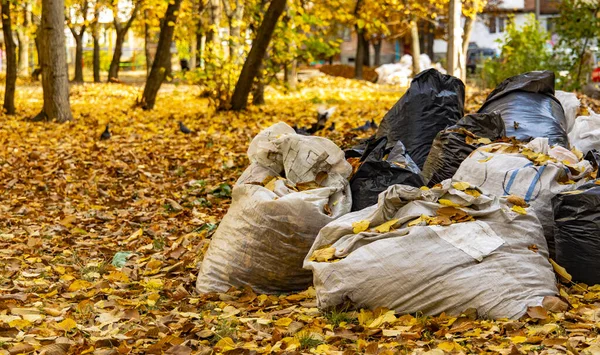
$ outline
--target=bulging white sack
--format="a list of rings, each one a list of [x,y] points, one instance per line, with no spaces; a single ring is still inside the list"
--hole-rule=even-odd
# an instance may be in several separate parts
[[[531,208],[526,209],[526,214],[516,213],[505,199],[483,194],[476,197],[458,189],[446,179],[440,187],[424,190],[404,185],[395,185],[380,194],[378,204],[360,211],[350,213],[325,226],[319,234],[304,263],[305,268],[313,271],[318,304],[322,309],[350,302],[357,307],[371,308],[386,307],[401,313],[422,312],[427,315],[436,315],[445,312],[454,316],[469,308],[476,308],[480,316],[492,318],[518,318],[526,312],[528,306],[541,306],[543,297],[557,294],[554,274],[548,259],[548,253],[541,227]],[[415,218],[440,215],[443,208],[449,204],[473,217],[474,220],[446,225],[428,225],[423,222],[414,225]],[[317,261],[314,256],[333,247],[333,260]],[[355,229],[367,221],[369,228],[356,234]],[[388,231],[380,226],[387,222],[396,228]]]
[[[202,293],[209,292],[225,292],[232,286],[251,286],[256,292],[267,293],[291,292],[306,289],[311,283],[311,272],[302,269],[302,262],[321,228],[351,210],[351,194],[347,180],[353,168],[344,160],[344,152],[332,142],[324,138],[298,135],[286,124],[278,123],[258,134],[251,143],[248,152],[251,164],[239,179],[233,189],[231,207],[214,234],[201,266],[197,281],[197,290]],[[322,187],[298,191],[294,187],[319,180]],[[266,179],[272,182],[263,186]]]

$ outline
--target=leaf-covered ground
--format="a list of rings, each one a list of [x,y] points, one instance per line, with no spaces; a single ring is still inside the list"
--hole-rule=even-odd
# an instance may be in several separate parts
[[[306,127],[315,120],[318,104],[337,106],[333,119],[336,130],[320,132],[345,148],[372,133],[351,130],[372,119],[378,122],[401,94],[399,90],[337,78],[320,77],[303,84],[300,91],[287,95],[274,90],[267,92],[267,105],[241,113],[213,113],[195,87],[167,85],[160,97],[155,111],[147,112],[132,108],[140,88],[116,84],[73,86],[71,101],[76,121],[62,125],[26,121],[41,108],[41,89],[34,85],[18,88],[17,107],[21,110],[17,117],[0,116],[0,354],[38,353],[51,354],[192,354],[309,353],[368,354],[461,352],[466,353],[599,353],[600,286],[564,285],[561,292],[572,307],[551,314],[537,308],[519,321],[494,321],[477,319],[468,311],[461,317],[397,315],[387,310],[322,312],[317,309],[312,288],[299,294],[271,296],[254,294],[251,290],[233,290],[227,294],[197,295],[194,289],[197,266],[213,232],[229,206],[231,186],[247,165],[245,153],[249,142],[257,132],[280,120]],[[478,108],[485,96],[470,92],[468,112]],[[104,142],[98,139],[106,123],[111,123],[112,138]],[[195,132],[189,135],[180,134],[176,123],[181,120]]]

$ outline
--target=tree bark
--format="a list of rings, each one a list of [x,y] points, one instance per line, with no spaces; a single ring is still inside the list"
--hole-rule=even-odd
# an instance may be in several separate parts
[[[75,72],[73,80],[74,83],[84,83],[83,74],[83,33],[79,34],[73,33],[75,40],[76,44],[75,59]]]
[[[29,76],[29,61],[30,45],[29,26],[31,25],[32,21],[31,4],[27,2],[23,7],[23,24],[20,29],[17,30],[17,35],[19,43],[18,70],[18,74],[22,76]]]
[[[368,40],[364,35],[361,37],[363,41],[364,56],[363,57],[363,65],[367,67],[371,66],[370,65],[370,45]]]
[[[357,43],[355,59],[355,79],[363,80],[363,72],[365,52],[364,45],[364,40],[362,39],[363,35],[363,30],[358,28],[358,26],[355,26],[357,37]]]
[[[220,36],[218,31],[220,27],[220,22],[222,14],[221,5],[221,0],[208,0],[208,6],[210,19],[211,23],[210,22],[211,26],[206,36],[206,43],[213,43],[215,46],[220,44],[221,40]]]
[[[7,114],[12,115],[16,113],[14,98],[16,89],[17,69],[17,64],[16,47],[13,36],[10,7],[10,0],[2,0],[1,7],[2,26],[4,37],[6,52],[6,83],[3,107]]]
[[[292,91],[296,90],[298,81],[297,80],[297,61],[298,60],[294,59],[286,66],[286,83],[288,87],[288,89]]]
[[[222,0],[223,5],[227,16],[229,21],[229,53],[230,57],[237,61],[240,59],[240,49],[242,44],[241,31],[241,27],[244,11],[244,2],[239,0],[235,0],[235,9],[231,9],[230,5],[229,0]]]
[[[170,49],[173,37],[175,25],[173,25],[177,20],[177,16],[182,0],[175,0],[170,2],[167,8],[166,13],[161,25],[160,35],[156,53],[150,73],[146,82],[140,105],[144,109],[148,110],[154,108],[156,97],[162,83],[166,77],[168,68],[170,65],[170,60],[171,56]]]
[[[150,30],[148,22],[148,12],[147,8],[144,12],[144,50],[145,54],[146,70],[147,76],[149,75],[151,68],[152,64],[152,60],[149,48],[150,38]]]
[[[257,36],[253,42],[252,47],[244,64],[233,94],[231,102],[232,109],[238,111],[246,108],[249,94],[254,80],[259,70],[260,66],[269,44],[276,25],[278,20],[285,8],[286,0],[272,0],[270,4],[263,20],[257,32]]]
[[[69,99],[69,87],[67,66],[66,59],[64,25],[65,20],[64,9],[64,0],[42,0],[42,11],[41,28],[42,28],[40,41],[42,72],[42,80],[44,104],[42,110],[33,120],[55,120],[58,122],[64,122],[72,120],[72,116]]]
[[[381,39],[377,39],[373,42],[374,56],[374,65],[375,67],[379,67],[381,64],[381,53],[382,41]]]
[[[93,65],[92,63],[93,70],[93,74],[94,82],[97,83],[101,82],[100,71],[100,50],[99,35],[100,37],[99,28],[99,19],[100,13],[99,8],[97,3],[96,5],[94,15],[94,21],[92,24],[93,51]]]
[[[462,5],[460,0],[450,0],[449,11],[448,43],[447,54],[447,70],[448,74],[461,78],[460,64],[459,60],[460,56],[459,52],[462,50],[461,39],[461,30],[460,23],[461,9]]]
[[[412,51],[413,69],[413,76],[417,75],[421,71],[420,64],[420,53],[419,36],[417,24],[416,20],[412,20],[410,24],[411,42],[412,42],[411,47]]]
[[[131,26],[137,14],[139,8],[140,2],[136,1],[130,17],[124,25],[120,23],[115,12],[114,15],[114,21],[113,21],[117,35],[113,56],[110,64],[108,78],[108,82],[114,81],[118,80],[118,75],[119,73],[121,56],[122,56],[123,45],[125,41],[125,37]]]
[[[93,75],[94,81],[95,83],[99,83],[101,82],[100,71],[100,46],[99,39],[97,36],[93,36]]]
[[[357,44],[355,58],[355,79],[363,80],[363,66],[364,62],[365,50],[363,46],[364,44],[364,36],[363,29],[359,28],[358,24],[354,25],[357,37]],[[354,11],[354,17],[358,18],[362,4],[362,0],[357,0]]]

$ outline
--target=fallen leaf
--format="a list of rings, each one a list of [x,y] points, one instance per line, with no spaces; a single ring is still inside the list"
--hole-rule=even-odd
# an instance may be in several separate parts
[[[321,249],[315,250],[309,259],[310,261],[325,262],[330,260],[334,258],[336,250],[334,247],[327,247]]]
[[[572,278],[572,277],[567,271],[565,268],[557,264],[554,260],[550,259],[549,259],[552,266],[554,270],[560,277],[564,282],[571,282]]]
[[[526,215],[527,213],[527,211],[522,207],[515,205],[513,205],[511,209],[513,211],[517,213],[522,215]]]
[[[389,232],[391,227],[398,222],[398,219],[393,219],[391,220],[386,222],[376,227],[375,228],[376,231],[380,233],[384,233]]]
[[[536,319],[547,319],[548,315],[544,307],[538,306],[534,306],[536,307],[528,307],[527,312],[527,313],[531,318]]]
[[[77,325],[76,321],[70,318],[67,318],[65,319],[56,325],[58,329],[62,330],[65,332],[67,332],[77,327]]]
[[[367,220],[363,220],[355,222],[352,223],[353,231],[354,234],[357,234],[367,230],[369,228],[370,222]]]

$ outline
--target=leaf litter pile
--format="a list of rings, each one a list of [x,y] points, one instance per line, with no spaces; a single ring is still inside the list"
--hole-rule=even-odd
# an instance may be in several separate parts
[[[120,84],[72,86],[72,105],[76,121],[64,124],[26,122],[41,108],[42,93],[38,87],[20,87],[17,93],[17,117],[0,116],[0,354],[253,354],[282,353],[339,354],[448,353],[559,354],[600,354],[600,287],[571,283],[565,270],[554,264],[563,281],[560,298],[549,298],[544,307],[532,307],[521,320],[487,320],[467,309],[461,316],[400,315],[386,309],[364,310],[341,309],[324,311],[317,309],[313,288],[297,294],[260,295],[249,289],[233,289],[223,294],[198,295],[194,288],[198,265],[216,227],[230,205],[232,185],[248,163],[245,150],[254,135],[278,120],[302,127],[315,123],[317,105],[336,106],[335,130],[318,132],[346,149],[374,131],[352,130],[375,118],[378,123],[402,93],[340,78],[322,77],[305,82],[298,92],[286,95],[273,91],[267,94],[267,105],[242,113],[212,112],[195,87],[169,85],[160,96],[156,111],[145,112],[131,107],[140,90]],[[433,216],[425,216],[410,223],[445,224],[467,221],[470,217],[450,203]],[[378,233],[388,232],[396,222],[392,220],[373,228]],[[101,142],[98,138],[108,122],[113,136]],[[326,261],[334,257],[331,250],[324,250],[316,257]],[[193,133],[182,134],[176,122],[182,121]],[[482,102],[485,96],[470,94],[472,102]],[[510,201],[517,209],[527,206],[517,199]],[[477,195],[478,190],[460,186],[467,193]],[[359,223],[354,228],[360,232],[370,227]],[[262,183],[271,187],[277,180],[271,179]],[[294,186],[300,190],[316,186]]]

